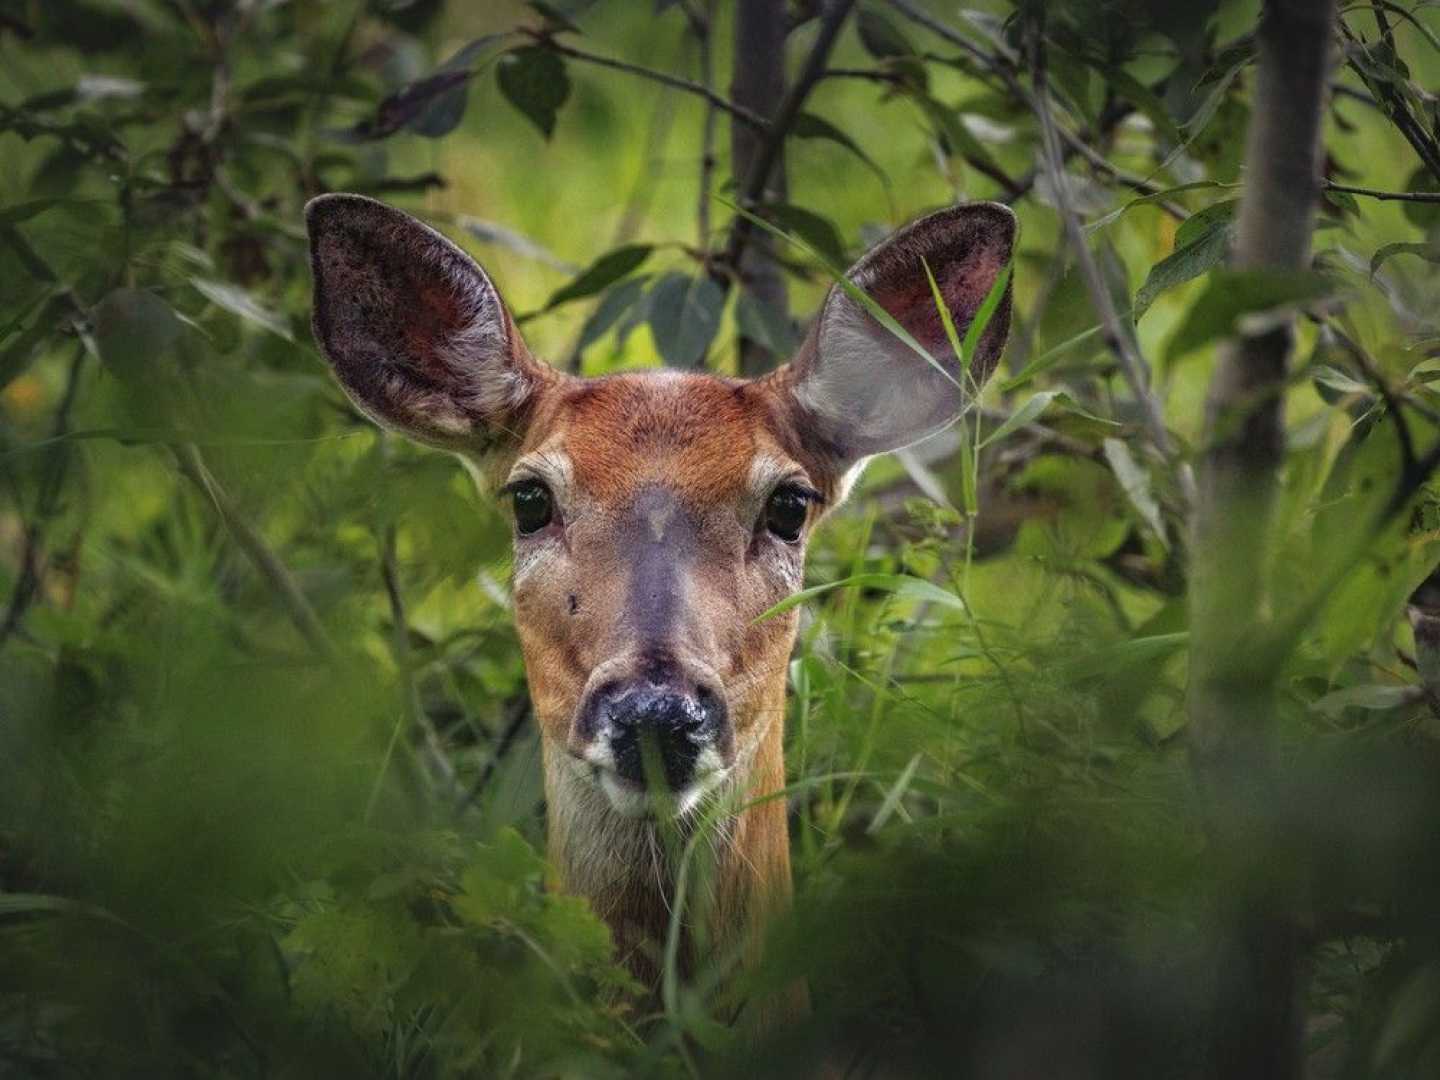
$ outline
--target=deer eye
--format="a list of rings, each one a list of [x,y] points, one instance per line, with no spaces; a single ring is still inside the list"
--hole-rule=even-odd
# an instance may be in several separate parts
[[[777,538],[787,543],[797,542],[806,521],[809,502],[815,498],[814,493],[796,486],[782,485],[772,492],[766,505],[764,519],[765,527]]]
[[[512,498],[517,532],[522,535],[532,534],[550,524],[554,516],[553,498],[547,486],[539,480],[524,480],[514,485],[510,491]]]

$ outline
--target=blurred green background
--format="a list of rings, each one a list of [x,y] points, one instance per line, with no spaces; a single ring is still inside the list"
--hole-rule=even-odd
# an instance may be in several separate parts
[[[757,210],[802,243],[776,245],[786,308],[751,287],[697,289],[718,316],[703,363],[736,373],[742,337],[783,354],[844,262],[920,212],[974,197],[1012,201],[1022,223],[1011,346],[977,411],[905,457],[880,459],[811,546],[809,585],[869,574],[926,578],[949,599],[924,603],[876,578],[814,597],[792,665],[787,760],[797,902],[745,990],[809,980],[814,1016],[764,1037],[729,1027],[719,959],[657,1002],[614,967],[605,930],[580,902],[545,892],[539,755],[507,593],[510,523],[449,457],[380,433],[348,407],[311,342],[303,201],[325,190],[370,192],[446,230],[494,276],[536,354],[591,374],[679,361],[661,281],[706,282],[734,225],[729,116],[714,112],[711,199],[701,197],[707,102],[654,71],[731,92],[735,6],[729,0],[448,3],[437,0],[6,0],[0,27],[0,1074],[27,1076],[480,1076],[774,1074],[1181,1077],[1219,1075],[1203,1033],[1228,993],[1215,958],[1227,896],[1253,896],[1258,864],[1299,943],[1307,1076],[1440,1075],[1440,821],[1436,782],[1440,653],[1413,630],[1432,615],[1440,508],[1427,482],[1384,510],[1404,471],[1399,429],[1424,452],[1440,434],[1435,393],[1440,207],[1329,190],[1316,232],[1318,296],[1297,323],[1280,512],[1266,549],[1267,610],[1294,631],[1262,659],[1281,769],[1236,797],[1221,833],[1206,816],[1187,754],[1187,533],[1174,462],[1153,453],[1065,241],[1033,114],[997,71],[1030,85],[1023,30],[1042,8],[1058,122],[1086,151],[1067,154],[1065,193],[1144,356],[1184,459],[1198,452],[1215,347],[1240,315],[1268,306],[1212,288],[1232,234],[1254,74],[1255,3],[856,4],[784,147],[787,193]],[[1409,3],[1345,6],[1325,132],[1330,182],[1394,193],[1440,191],[1395,120],[1397,100],[1435,142],[1440,14]],[[826,4],[777,2],[791,86],[805,66]],[[610,251],[630,248],[625,274],[583,273]],[[960,33],[986,61],[911,18],[917,11]]]

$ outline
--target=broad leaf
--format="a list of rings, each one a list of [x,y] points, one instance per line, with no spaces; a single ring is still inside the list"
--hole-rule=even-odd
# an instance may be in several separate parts
[[[1168,362],[1216,340],[1233,336],[1242,317],[1317,299],[1333,292],[1334,284],[1322,275],[1311,272],[1247,271],[1216,270],[1207,289],[1195,302],[1184,321],[1171,339],[1166,352]]]
[[[799,113],[791,127],[790,134],[798,138],[827,140],[833,142],[847,149],[876,174],[883,184],[888,185],[888,179],[880,167],[848,134],[825,119],[810,113]]]
[[[649,320],[656,347],[668,367],[694,369],[700,367],[719,326],[725,295],[719,286],[702,273],[694,276],[672,271],[662,277],[651,292]]]
[[[799,236],[834,265],[846,263],[844,244],[835,225],[822,215],[801,207],[786,203],[766,205],[765,214],[782,228]]]
[[[584,325],[577,343],[577,349],[583,350],[602,337],[629,311],[640,301],[649,280],[648,276],[641,275],[626,280],[609,289]]]
[[[1190,229],[1186,235],[1189,242],[1182,246],[1177,232],[1177,249],[1153,267],[1135,297],[1133,305],[1134,318],[1138,321],[1161,294],[1204,275],[1225,262],[1231,246],[1232,230],[1229,217],[1219,211]]]
[[[497,83],[506,99],[533,122],[547,139],[552,135],[559,110],[569,97],[571,87],[563,59],[551,50],[538,46],[528,46],[508,53],[502,57],[497,65]]]

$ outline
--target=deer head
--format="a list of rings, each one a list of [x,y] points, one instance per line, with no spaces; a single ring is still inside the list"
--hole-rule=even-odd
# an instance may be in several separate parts
[[[758,622],[756,617],[801,587],[807,539],[818,520],[843,498],[868,456],[909,445],[946,427],[967,402],[926,270],[933,276],[962,336],[1012,254],[1016,225],[1010,210],[995,204],[959,205],[911,223],[867,254],[846,274],[952,374],[941,373],[839,287],[833,288],[793,362],[766,377],[748,381],[697,373],[653,370],[588,379],[563,374],[532,357],[491,278],[457,246],[408,216],[362,196],[334,195],[315,199],[307,209],[315,281],[314,334],[350,399],[375,422],[465,458],[478,478],[513,505],[514,607],[545,758],[552,855],[567,886],[587,895],[625,938],[624,923],[644,923],[646,866],[634,865],[635,845],[656,805],[683,818],[720,788],[760,794],[782,787],[781,734],[786,669],[796,630],[795,612]],[[732,832],[756,881],[735,887],[732,918],[745,923],[760,898],[789,890],[783,804],[773,802],[744,813]],[[1008,289],[980,339],[969,373],[977,386],[995,368],[1009,328]]]

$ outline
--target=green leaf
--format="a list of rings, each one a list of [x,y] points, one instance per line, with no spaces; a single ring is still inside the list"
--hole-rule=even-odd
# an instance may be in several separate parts
[[[1175,249],[1188,247],[1214,233],[1217,229],[1225,227],[1233,222],[1239,207],[1240,199],[1229,199],[1216,202],[1193,214],[1179,225],[1175,237]]]
[[[932,294],[932,298],[955,357],[963,375],[969,372],[969,353],[959,337],[952,315],[927,260],[922,255],[921,262]]]
[[[504,97],[536,125],[547,140],[552,136],[559,110],[569,97],[571,87],[563,59],[551,50],[538,46],[529,46],[506,53],[497,64],[497,82]]]
[[[1136,462],[1128,445],[1119,439],[1106,438],[1101,445],[1105,457],[1131,504],[1167,550],[1169,543],[1160,509],[1152,491],[1150,474]]]
[[[0,352],[0,391],[26,370],[41,344],[62,326],[64,313],[70,306],[70,299],[51,291],[42,294],[12,321],[12,326],[19,324],[33,312],[38,314],[28,327],[11,338]]]
[[[895,812],[909,787],[922,757],[921,753],[917,752],[913,755],[895,782],[887,791],[881,805],[877,810],[865,832],[872,835],[878,832]]]
[[[1079,406],[1067,391],[1061,390],[1048,390],[1035,393],[1010,415],[998,428],[979,443],[979,449],[999,441],[1015,431],[1037,420],[1051,404],[1057,403],[1066,409],[1093,422],[1114,427],[1117,423],[1091,414]]]
[[[640,300],[650,279],[643,274],[618,283],[606,293],[583,327],[576,348],[583,350],[605,335],[618,320]]]
[[[1166,353],[1168,362],[1219,339],[1233,336],[1242,317],[1321,298],[1333,292],[1335,284],[1322,275],[1311,272],[1296,272],[1215,270],[1205,293],[1192,306],[1185,320],[1170,340]]]
[[[1228,256],[1233,231],[1228,217],[1218,210],[1214,215],[1199,223],[1186,234],[1189,242],[1181,247],[1177,233],[1177,249],[1153,267],[1135,297],[1133,305],[1134,318],[1138,321],[1161,294],[1199,277],[1223,263]]]
[[[1440,264],[1440,245],[1428,242],[1397,242],[1384,245],[1375,251],[1370,262],[1369,273],[1373,277],[1387,260],[1397,255],[1406,254],[1415,255],[1433,264]]]
[[[1211,189],[1232,189],[1240,186],[1211,180],[1203,180],[1184,184],[1131,199],[1117,208],[1084,226],[1086,233],[1097,231],[1108,226],[1134,208],[1173,199],[1177,195],[1196,190]]]
[[[882,183],[888,185],[888,178],[880,167],[848,134],[828,121],[814,114],[802,112],[796,116],[789,134],[799,138],[831,141],[847,149],[876,174]]]
[[[1402,203],[1401,210],[1408,221],[1420,228],[1428,231],[1440,227],[1440,204],[1407,201]],[[1414,170],[1407,179],[1404,188],[1406,192],[1440,194],[1440,179],[1432,175],[1428,167],[1421,165]]]
[[[969,374],[971,365],[983,334],[988,326],[1008,286],[1013,264],[1007,263],[1000,270],[967,329],[962,345],[963,354],[962,369],[965,375]]]
[[[871,56],[880,61],[900,57],[911,57],[917,55],[915,48],[895,23],[872,9],[862,9],[857,19],[857,29],[862,45]]]
[[[988,150],[965,125],[958,114],[958,110],[948,107],[926,94],[918,92],[913,96],[946,144],[949,154],[972,160],[982,167],[994,172],[1004,172]]]
[[[678,272],[671,272],[662,277],[651,290],[649,320],[656,347],[667,366],[684,369],[695,369],[702,365],[705,355],[718,330],[725,297],[723,290],[704,273],[693,276]]]
[[[1111,677],[1115,672],[1125,668],[1153,664],[1185,647],[1189,640],[1188,632],[1178,632],[1136,638],[1103,648],[1056,665],[1055,674],[1062,679],[1077,679],[1091,677]]]
[[[111,292],[97,306],[95,314],[95,334],[101,360],[117,377],[130,382],[143,382],[166,351],[181,336],[183,325],[169,304],[152,292],[140,289],[120,288]]]
[[[1418,701],[1422,696],[1422,688],[1415,686],[1384,684],[1376,684],[1352,687],[1329,693],[1311,704],[1314,711],[1333,717],[1338,716],[1347,709],[1354,708],[1370,711],[1387,711]]]
[[[937,604],[969,613],[969,607],[960,596],[923,579],[902,575],[867,573],[850,576],[838,581],[801,590],[775,605],[754,620],[758,623],[785,612],[813,598],[840,588],[855,586],[888,592],[902,599]]]
[[[250,322],[288,341],[292,341],[293,337],[283,316],[261,305],[248,291],[237,285],[202,279],[194,279],[191,284],[213,303],[246,321]]]
[[[599,257],[570,282],[552,294],[542,309],[547,311],[567,302],[597,294],[638,268],[646,261],[654,248],[649,244],[633,244],[615,249]]]
[[[825,257],[826,261],[836,264],[843,264],[846,260],[844,244],[835,225],[825,217],[805,208],[786,203],[770,204],[765,207],[765,214],[779,226],[801,237],[813,248]]]
[[[736,304],[735,315],[738,328],[742,336],[759,343],[775,356],[782,358],[789,356],[799,344],[799,336],[790,317],[767,301],[746,290],[741,292]]]
[[[1231,86],[1242,71],[1254,61],[1254,44],[1250,44],[1228,51],[1218,59],[1215,70],[1200,85],[1209,85],[1209,90],[1189,119],[1182,127],[1184,137],[1150,174],[1156,175],[1165,171],[1204,131],[1220,109]]]

